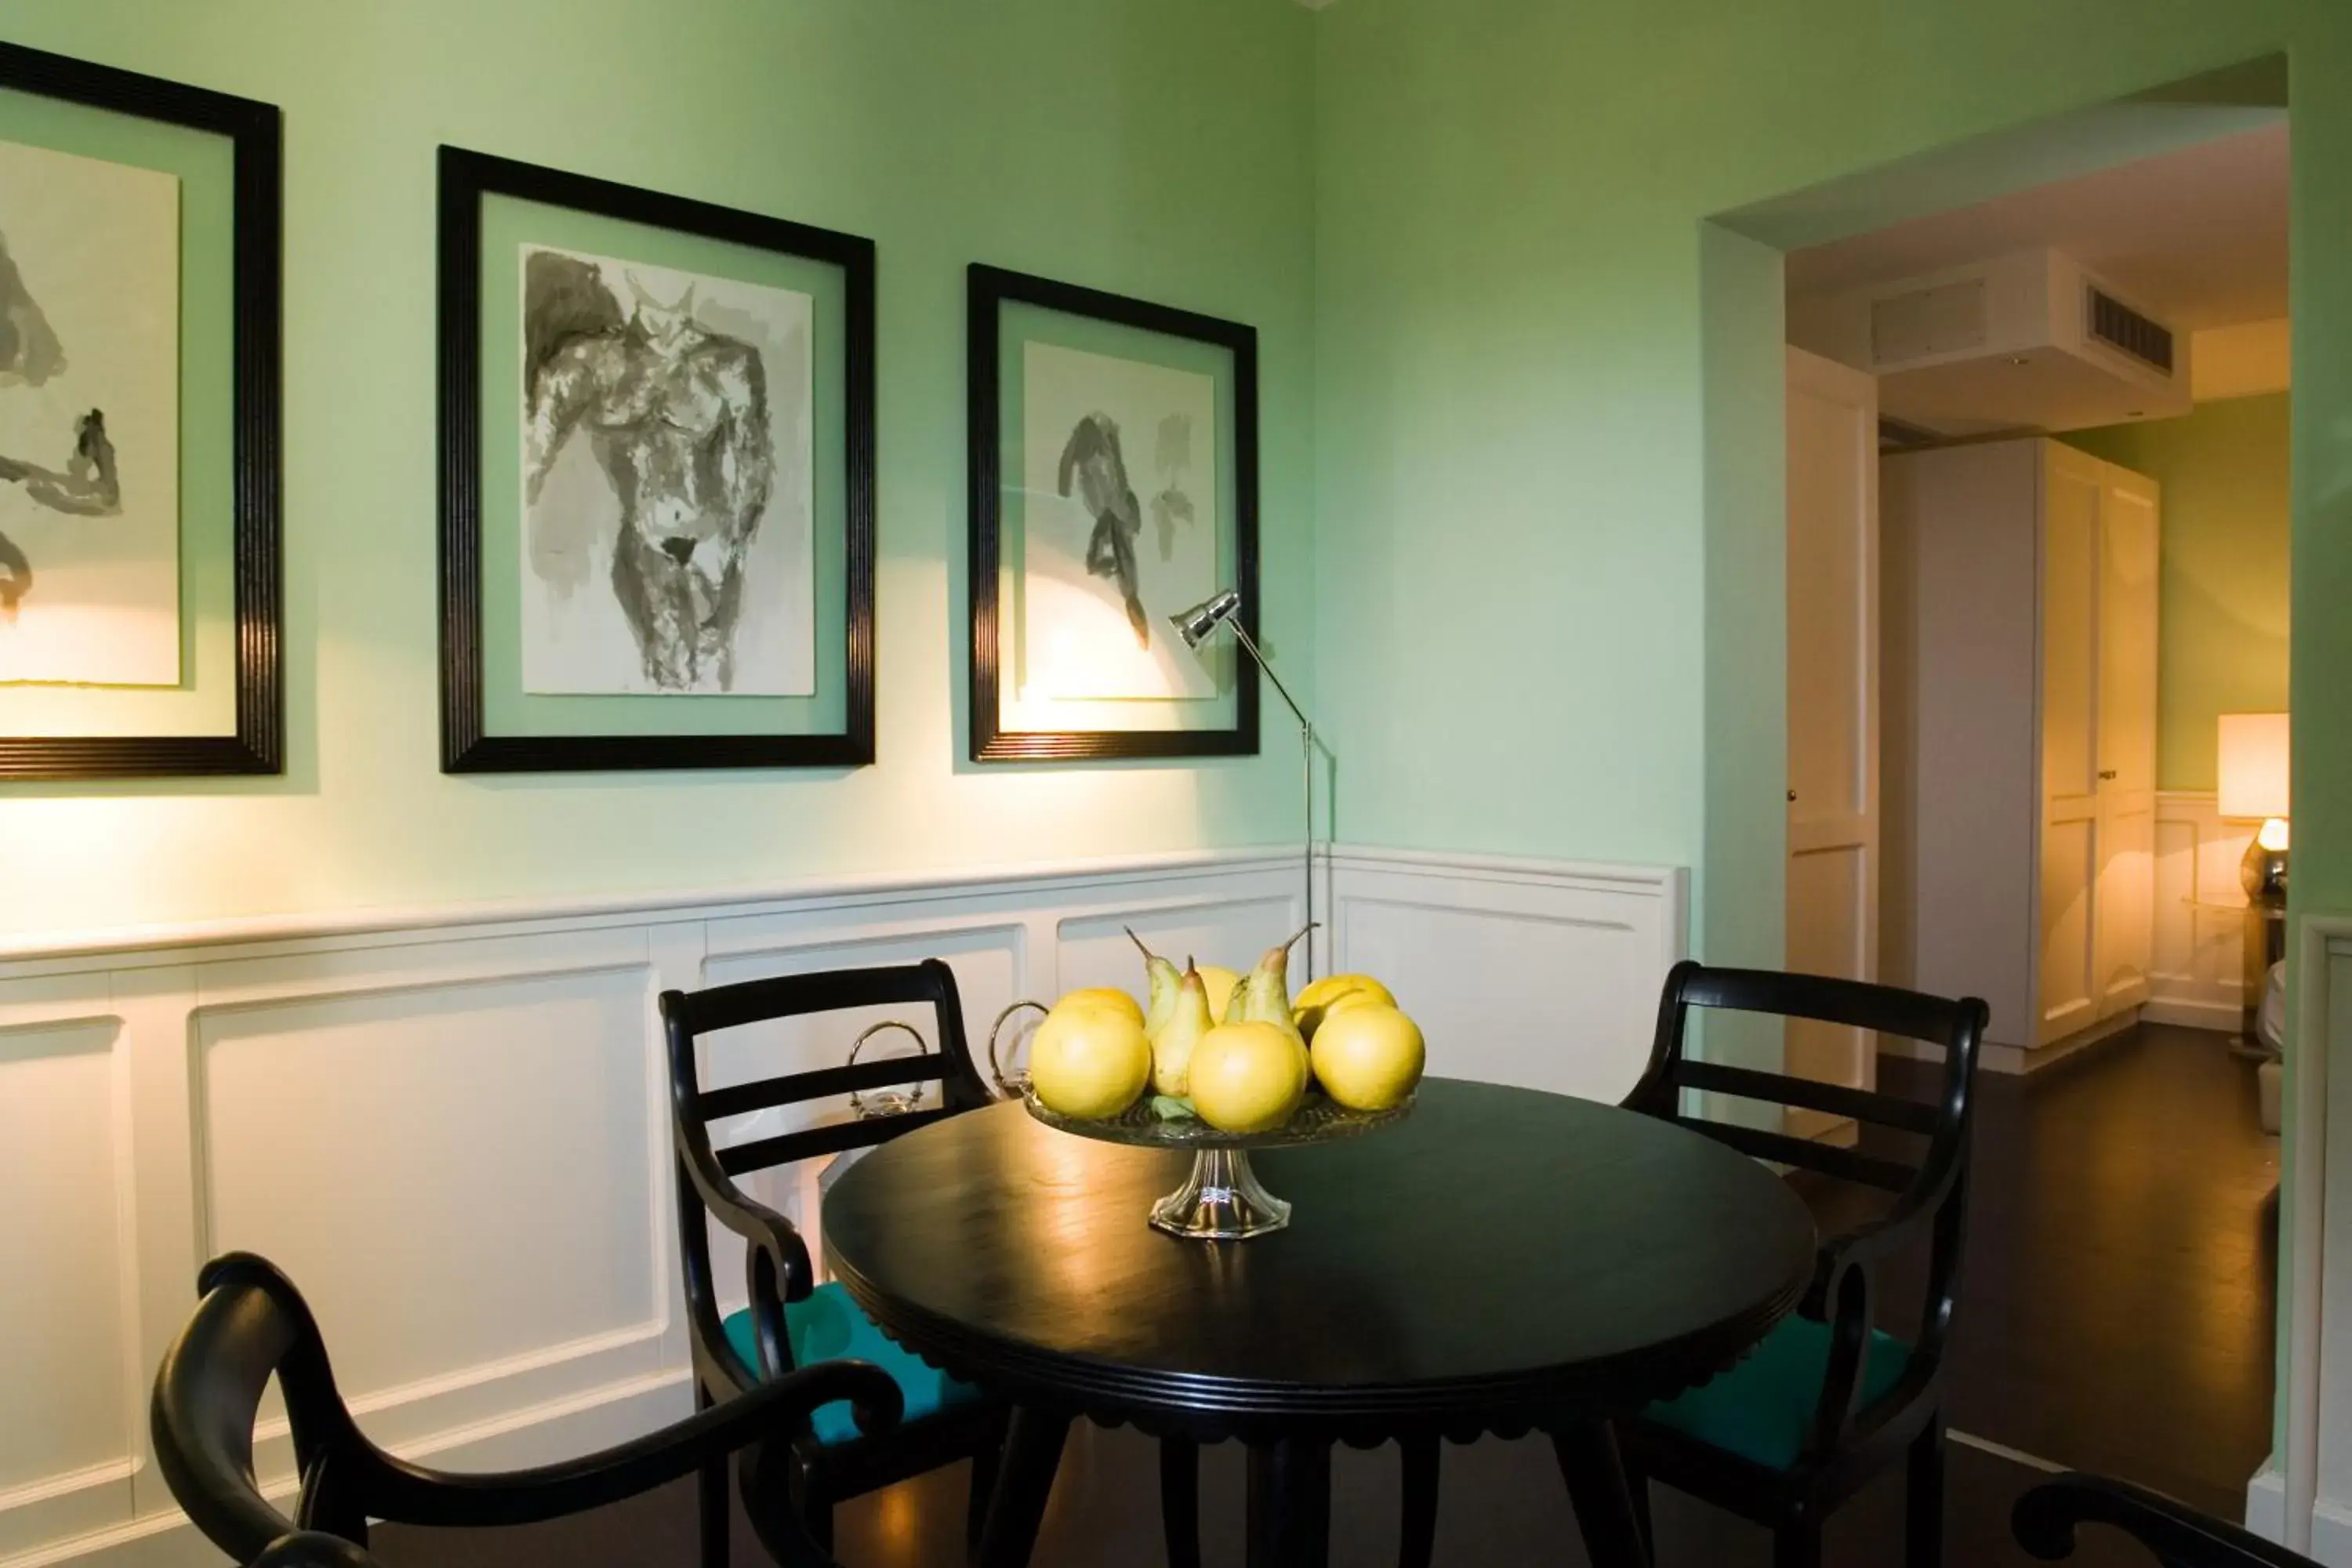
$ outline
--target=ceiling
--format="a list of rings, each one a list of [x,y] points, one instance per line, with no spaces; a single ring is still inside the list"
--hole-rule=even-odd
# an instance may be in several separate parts
[[[2180,330],[2195,331],[2285,317],[2288,313],[2288,133],[2283,116],[2277,123],[2207,141],[2156,156],[2011,194],[1975,205],[1909,219],[1888,227],[1788,255],[1789,292],[1807,295],[1876,284],[2044,247],[2057,249],[2108,282],[2117,292]]]

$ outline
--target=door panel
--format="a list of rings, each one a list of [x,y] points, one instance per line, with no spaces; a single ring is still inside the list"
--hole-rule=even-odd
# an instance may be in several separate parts
[[[2095,952],[2100,1017],[2106,1017],[2147,1000],[2154,936],[2154,858],[2158,658],[2159,522],[2157,489],[2150,480],[2110,468],[2102,495],[2100,570],[2100,663],[2098,709],[2098,871],[2095,906]]]
[[[1878,820],[1878,481],[1876,384],[1865,374],[1793,349],[1788,352],[1788,772],[1786,962],[1798,971],[1865,980],[1876,976]],[[1783,1038],[1788,1071],[1856,1089],[1874,1087],[1876,1043],[1865,1031],[1792,1021]],[[1801,1137],[1834,1134],[1846,1125],[1841,1119],[1792,1110],[1788,1128]]]
[[[2097,822],[2098,873],[2094,906],[2097,1016],[2104,1018],[2147,1001],[2154,937],[2155,803],[2152,792],[2135,795],[2136,805],[2103,801]]]
[[[2042,586],[2042,795],[2045,802],[2074,801],[2088,804],[2095,795],[2098,679],[2100,639],[2096,604],[2099,583],[2099,545],[2102,476],[2096,461],[2052,444],[2045,476]]]
[[[2097,756],[2102,793],[2142,793],[2155,790],[2158,665],[2158,628],[2159,534],[2156,496],[2152,483],[2116,472],[2101,498]]]
[[[2097,825],[2095,814],[2087,811],[2045,823],[2042,844],[2040,930],[2042,942],[2039,967],[2040,1013],[2037,1044],[2046,1044],[2095,1022],[2098,1003],[2092,971],[2092,903],[2095,880]]]
[[[1790,855],[1789,904],[1810,913],[1806,923],[1789,927],[1786,966],[1798,973],[1854,976],[1869,949],[1864,931],[1856,923],[1870,902],[1866,882],[1872,871],[1871,858],[1863,847],[1848,846]],[[1785,1069],[1793,1076],[1864,1089],[1874,1086],[1875,1041],[1862,1030],[1811,1020],[1789,1020],[1785,1031]],[[1839,1129],[1849,1120],[1800,1108],[1786,1110],[1786,1130],[1801,1137],[1817,1137]]]
[[[2047,1044],[2095,1021],[2100,1004],[2095,960],[2097,852],[2101,514],[2105,465],[2069,447],[2044,441],[2042,576],[2040,596],[2042,674],[2041,787],[2041,906],[2036,1044]]]

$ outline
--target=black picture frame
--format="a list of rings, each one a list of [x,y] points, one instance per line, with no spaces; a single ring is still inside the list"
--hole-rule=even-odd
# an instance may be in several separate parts
[[[451,773],[776,768],[848,768],[871,764],[875,754],[876,250],[868,238],[443,144],[438,163],[438,285],[441,711],[442,769]],[[823,733],[494,735],[488,732],[481,567],[481,246],[483,198],[501,195],[811,259],[841,268],[845,281],[846,692],[843,729]]]
[[[232,154],[232,258],[231,450],[234,621],[235,732],[216,735],[0,736],[0,783],[272,774],[284,772],[281,423],[282,133],[277,106],[12,44],[0,43],[0,88],[188,128],[228,139]]]
[[[1258,467],[1256,333],[1252,326],[1112,293],[976,263],[968,268],[969,756],[975,763],[1161,759],[1254,755],[1260,750],[1260,685],[1256,667],[1237,652],[1234,723],[1216,729],[1033,731],[1001,729],[1002,633],[1001,316],[1005,302],[1019,302],[1220,347],[1232,354],[1234,433],[1235,580],[1241,601],[1235,618],[1255,641],[1258,632]]]

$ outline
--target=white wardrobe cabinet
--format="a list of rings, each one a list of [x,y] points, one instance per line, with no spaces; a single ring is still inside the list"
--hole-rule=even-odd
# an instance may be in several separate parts
[[[2153,931],[2159,489],[2153,481],[2046,438],[2025,438],[1884,457],[1882,502],[1886,647],[1884,784],[1889,915],[1882,932],[1889,975],[1936,994],[1983,995],[1992,1006],[1991,1040],[2030,1050],[2129,1020],[2147,997]]]

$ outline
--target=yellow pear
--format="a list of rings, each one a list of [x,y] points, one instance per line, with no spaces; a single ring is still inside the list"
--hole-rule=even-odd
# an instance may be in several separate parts
[[[1043,1105],[1064,1115],[1086,1119],[1106,1119],[1123,1112],[1140,1096],[1151,1075],[1151,1052],[1130,997],[1125,1009],[1099,1001],[1066,1001],[1050,1011],[1031,1042],[1029,1069],[1033,1089]]]
[[[1131,1016],[1139,1025],[1145,1023],[1145,1012],[1130,994],[1114,987],[1090,987],[1070,991],[1062,996],[1056,1005],[1088,1005],[1108,1006]]]
[[[1295,1031],[1286,976],[1289,950],[1313,928],[1304,928],[1282,944],[1268,948],[1248,976],[1230,997],[1223,1020],[1227,1023],[1265,1022]]]
[[[1281,1126],[1289,1120],[1304,1096],[1307,1083],[1305,1062],[1291,1036],[1270,1023],[1224,1024],[1210,1029],[1192,1051],[1189,1077],[1190,1096],[1202,1119],[1223,1131],[1241,1133],[1260,1131]]]
[[[1239,973],[1223,965],[1212,964],[1199,967],[1213,1019],[1223,1020],[1232,996],[1240,986],[1243,978]]]
[[[1214,1027],[1201,974],[1196,968],[1188,968],[1180,983],[1178,994],[1168,1022],[1152,1040],[1152,1086],[1157,1094],[1184,1098],[1189,1092],[1190,1063],[1200,1041]]]
[[[1311,1051],[1315,1077],[1332,1100],[1349,1109],[1369,1111],[1391,1110],[1412,1094],[1421,1079],[1425,1062],[1424,1042],[1419,1027],[1399,1009],[1365,1001],[1327,1012],[1317,1031]]]
[[[1226,1023],[1263,1023],[1282,1030],[1293,1042],[1304,1070],[1311,1069],[1307,1044],[1294,1017],[1286,978],[1289,950],[1312,929],[1311,925],[1303,929],[1284,943],[1269,948],[1251,973],[1229,1000],[1224,1017]]]
[[[1153,952],[1130,928],[1123,928],[1145,959],[1149,991],[1149,1006],[1140,1016],[1148,1037],[1154,1037],[1166,1024],[1175,1004],[1175,995],[1180,975],[1171,961]]]
[[[1304,1037],[1311,1044],[1318,1026],[1329,1011],[1368,1001],[1392,1007],[1397,1005],[1394,995],[1378,980],[1358,973],[1326,976],[1310,983],[1294,998],[1293,1019]]]

